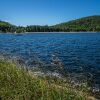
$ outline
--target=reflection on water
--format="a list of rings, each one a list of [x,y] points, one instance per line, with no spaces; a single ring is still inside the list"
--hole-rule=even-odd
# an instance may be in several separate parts
[[[100,42],[100,33],[94,33],[96,34],[90,33],[60,33],[58,34],[54,33],[50,34],[52,33],[45,34],[47,33],[38,33],[34,34],[25,34],[21,35],[5,34],[0,34],[0,53],[4,55],[5,56],[9,57],[12,59],[21,59],[19,62],[26,65],[26,66],[35,67],[41,67],[46,70],[49,70],[62,73],[65,75],[70,74],[68,75],[75,79],[76,78],[80,79],[80,80],[86,78],[87,80],[92,81],[92,83],[96,85],[98,84],[100,85]],[[80,78],[79,76],[82,76],[81,79]]]

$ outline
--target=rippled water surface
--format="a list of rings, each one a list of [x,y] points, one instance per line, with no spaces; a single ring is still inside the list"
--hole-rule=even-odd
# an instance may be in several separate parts
[[[32,34],[24,34],[20,35],[6,34],[0,34],[0,53],[3,54],[9,55],[13,57],[20,57],[24,59],[25,63],[31,66],[34,65],[35,67],[36,62],[38,62],[45,63],[45,67],[48,66],[47,68],[49,69],[51,64],[56,60],[62,63],[64,67],[64,70],[67,74],[67,72],[77,74],[84,72],[89,75],[91,75],[92,79],[96,79],[93,82],[100,84],[100,77],[99,79],[100,73],[100,33],[58,33],[60,34],[54,33],[36,33]]]

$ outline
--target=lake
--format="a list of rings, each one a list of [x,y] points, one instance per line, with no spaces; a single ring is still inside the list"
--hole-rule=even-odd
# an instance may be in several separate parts
[[[75,79],[75,75],[78,79],[80,79],[79,76],[82,76],[82,78],[90,81],[96,86],[100,86],[100,33],[58,33],[36,33],[32,34],[32,33],[18,35],[10,34],[2,34],[1,32],[0,37],[0,54],[8,57],[12,59],[14,59],[18,58],[22,59],[22,63],[31,68],[31,67],[35,67],[40,66],[44,69],[42,70],[58,72],[65,75],[69,75],[74,79]],[[59,68],[56,67],[59,66]]]

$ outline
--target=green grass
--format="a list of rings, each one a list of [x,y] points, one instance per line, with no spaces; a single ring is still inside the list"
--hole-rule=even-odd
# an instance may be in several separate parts
[[[68,86],[68,84],[63,82],[59,80],[59,81],[57,80],[55,81],[51,79],[38,77],[33,74],[35,73],[29,72],[28,72],[16,66],[16,65],[9,62],[6,62],[2,60],[0,60],[0,99],[3,100],[90,100],[88,99],[87,98],[87,93],[82,92],[84,91],[78,90]]]

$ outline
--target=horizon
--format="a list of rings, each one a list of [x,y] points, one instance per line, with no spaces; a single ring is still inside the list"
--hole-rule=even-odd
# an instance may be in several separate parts
[[[99,7],[100,1],[94,2],[96,1],[86,0],[77,0],[77,2],[74,0],[43,0],[39,1],[41,0],[16,0],[18,1],[10,0],[1,0],[0,12],[1,12],[0,20],[4,21],[9,22],[12,24],[19,26],[36,25],[47,25],[49,26],[61,23],[66,22],[77,19],[84,17],[98,15],[100,15],[100,5]]]
[[[96,16],[100,16],[100,15],[94,15],[90,16],[85,16],[80,18],[69,20],[65,22],[57,23],[53,25],[55,25],[65,23],[76,20],[83,18]],[[16,26],[20,26],[24,27],[33,25],[34,26],[52,26],[47,24],[45,25],[41,25],[39,24],[35,25],[37,24],[33,24],[27,25],[29,24],[25,25],[18,25],[12,24]],[[0,20],[1,21],[3,21],[11,24],[13,23],[7,22],[9,21]]]

